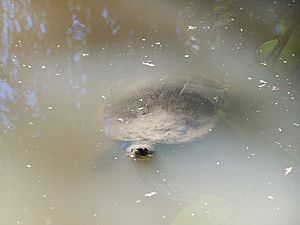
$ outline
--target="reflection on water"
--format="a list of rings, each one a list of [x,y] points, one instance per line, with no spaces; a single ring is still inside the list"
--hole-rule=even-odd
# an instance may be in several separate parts
[[[299,80],[277,72],[257,62],[254,53],[261,44],[270,39],[279,26],[274,18],[289,14],[290,6],[272,4],[249,3],[232,1],[100,1],[96,2],[78,1],[10,1],[2,0],[0,8],[1,15],[0,82],[0,224],[152,224],[200,224],[210,220],[219,223],[269,225],[285,224],[296,225],[300,222],[298,213],[300,205],[299,184],[299,149],[300,143]],[[135,161],[127,158],[124,151],[128,143],[114,141],[103,134],[101,123],[103,109],[110,105],[110,100],[128,92],[133,84],[150,79],[158,79],[171,76],[197,80],[201,76],[217,81],[228,88],[228,107],[222,110],[222,119],[208,135],[197,141],[180,145],[158,144],[156,156],[150,161]],[[280,58],[279,63],[285,66],[291,65]],[[293,53],[295,59],[300,56]]]

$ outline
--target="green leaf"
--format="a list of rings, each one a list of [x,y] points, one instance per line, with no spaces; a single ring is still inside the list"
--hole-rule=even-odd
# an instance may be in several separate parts
[[[273,39],[273,40],[268,41],[262,44],[259,48],[257,52],[257,55],[260,60],[263,60],[269,56],[274,48],[278,43],[278,40],[277,39]]]

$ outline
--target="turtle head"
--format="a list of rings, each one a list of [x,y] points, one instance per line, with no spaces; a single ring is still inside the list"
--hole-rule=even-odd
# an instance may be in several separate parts
[[[153,146],[152,144],[147,142],[148,143],[141,143],[137,142],[135,143],[126,148],[126,155],[136,160],[139,159],[148,159],[152,157],[153,157],[154,153]]]

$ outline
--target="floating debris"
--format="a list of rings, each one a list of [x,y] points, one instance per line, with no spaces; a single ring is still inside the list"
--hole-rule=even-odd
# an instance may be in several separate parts
[[[147,193],[143,196],[147,197],[151,197],[158,194],[156,193],[158,192],[149,192],[151,193]]]
[[[285,176],[287,176],[290,172],[291,174],[291,172],[293,168],[294,167],[287,167],[289,168],[285,168]]]
[[[154,64],[150,62],[143,62],[142,64],[147,66],[154,67],[155,67],[155,64]]]
[[[267,66],[267,64],[268,63],[264,62],[259,63],[264,66]]]
[[[262,80],[260,80],[259,88],[260,86],[260,88],[265,86],[267,83],[266,81]]]
[[[194,30],[197,29],[197,28],[198,27],[189,25],[188,27],[188,31]]]

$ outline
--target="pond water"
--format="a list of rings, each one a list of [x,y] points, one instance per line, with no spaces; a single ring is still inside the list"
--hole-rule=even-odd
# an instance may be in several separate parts
[[[300,118],[299,83],[257,62],[255,55],[259,40],[265,40],[268,22],[264,33],[259,25],[250,29],[242,21],[236,21],[236,14],[230,14],[225,21],[214,11],[223,1],[137,1],[133,0],[115,1],[2,1],[0,8],[1,15],[0,86],[0,224],[46,225],[57,224],[87,225],[102,224],[165,224],[176,224],[296,225],[300,223],[300,161]],[[124,155],[128,143],[114,140],[104,134],[102,124],[104,109],[110,106],[111,101],[123,97],[142,82],[177,77],[196,80],[205,77],[222,85],[228,94],[226,107],[222,108],[222,116],[215,128],[202,138],[193,142],[175,145],[162,143],[155,146],[155,158],[141,161],[130,159]],[[270,16],[263,10],[255,10],[242,1],[228,1],[240,10],[250,9],[258,16]],[[276,7],[271,3],[266,8]]]

